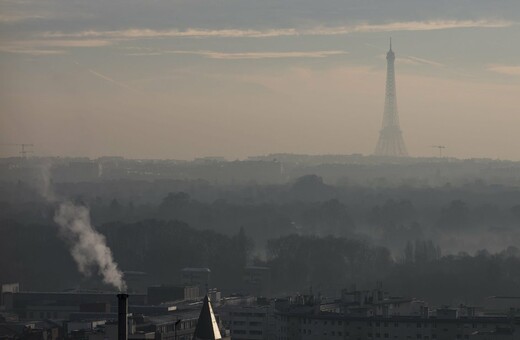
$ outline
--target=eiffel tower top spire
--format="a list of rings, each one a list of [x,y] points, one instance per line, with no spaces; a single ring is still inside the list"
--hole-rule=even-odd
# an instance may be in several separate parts
[[[395,59],[395,54],[392,48],[392,38],[390,37],[389,51],[387,53],[387,58],[386,56],[387,61],[392,62],[392,64]],[[392,67],[393,69],[393,64]]]

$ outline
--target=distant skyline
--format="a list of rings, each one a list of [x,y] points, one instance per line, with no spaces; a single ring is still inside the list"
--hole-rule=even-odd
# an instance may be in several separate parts
[[[208,156],[223,156],[230,159],[273,153],[333,154],[372,153],[377,142],[384,104],[386,52],[390,35],[396,56],[396,86],[401,127],[410,156],[438,156],[438,150],[431,145],[446,145],[443,156],[464,158],[481,157],[520,160],[520,44],[520,3],[515,0],[492,2],[483,0],[441,1],[432,2],[405,0],[375,1],[273,1],[141,0],[81,1],[59,0],[0,0],[0,143],[33,143],[35,154],[41,156],[122,156],[130,158],[162,158],[185,159]],[[0,157],[18,155],[19,148],[0,144]]]

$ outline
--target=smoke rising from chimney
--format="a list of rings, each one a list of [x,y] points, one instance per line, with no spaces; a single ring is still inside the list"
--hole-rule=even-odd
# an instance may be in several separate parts
[[[70,202],[64,202],[59,205],[55,215],[54,220],[60,227],[60,232],[62,236],[69,245],[71,254],[77,265],[79,271],[87,277],[92,275],[93,270],[97,270],[98,274],[102,277],[104,283],[113,285],[120,291],[126,290],[126,285],[123,279],[123,275],[114,260],[110,248],[107,246],[105,237],[96,231],[91,225],[89,211],[86,207],[75,205]]]
[[[107,246],[105,237],[94,229],[90,221],[90,213],[88,208],[84,206],[76,205],[69,201],[58,198],[58,196],[52,189],[52,185],[50,172],[51,163],[44,165],[41,170],[42,180],[40,184],[40,190],[43,197],[46,201],[59,205],[55,213],[54,220],[60,228],[60,234],[69,246],[70,252],[77,265],[79,271],[89,278],[95,270],[102,278],[104,283],[112,285],[120,291],[126,291],[126,284],[123,279],[123,275],[114,259],[110,248]]]

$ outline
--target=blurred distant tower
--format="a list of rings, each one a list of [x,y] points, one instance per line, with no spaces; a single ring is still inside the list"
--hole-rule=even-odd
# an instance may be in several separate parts
[[[395,74],[394,67],[395,55],[392,49],[392,43],[390,39],[390,48],[386,55],[387,63],[387,68],[386,91],[385,103],[382,127],[380,131],[379,139],[374,154],[377,156],[405,157],[408,155],[400,127],[397,106],[395,82]]]

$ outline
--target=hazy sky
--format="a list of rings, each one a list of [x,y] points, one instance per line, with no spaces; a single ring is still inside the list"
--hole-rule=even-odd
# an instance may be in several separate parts
[[[277,152],[320,154],[373,153],[382,119],[386,62],[384,58],[391,35],[396,55],[397,90],[399,113],[405,141],[411,156],[430,156],[438,154],[430,145],[447,145],[446,155],[460,157],[484,157],[520,160],[520,0],[456,0],[320,0],[0,0],[0,143],[34,143],[37,155],[87,156],[118,155],[135,158],[167,158],[188,159],[201,156],[224,156],[231,159]],[[0,156],[16,155],[17,147],[1,145]]]

